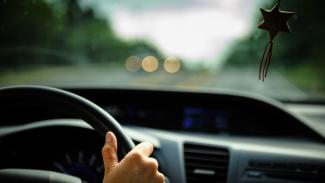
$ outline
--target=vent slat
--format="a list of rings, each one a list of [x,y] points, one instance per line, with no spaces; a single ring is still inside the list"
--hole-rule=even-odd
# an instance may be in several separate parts
[[[212,150],[198,149],[185,149],[185,153],[189,153],[204,154],[217,155],[224,156],[228,156],[228,153],[226,152],[219,151],[215,150],[211,151]]]
[[[198,177],[199,178],[190,178],[189,177],[188,182],[190,181],[192,183],[204,183],[202,182],[207,183],[224,183],[224,181],[212,180],[202,178]]]
[[[222,156],[211,154],[205,154],[204,158],[214,159],[216,160],[220,160],[224,159],[227,160],[228,158],[228,156]],[[201,157],[200,155],[202,154],[194,153],[188,153],[184,152],[189,156],[187,157],[196,157],[200,158]]]
[[[227,183],[227,178],[229,159],[229,152],[227,149],[207,146],[189,144],[185,144],[184,147],[185,164],[187,183]]]
[[[186,155],[188,156],[184,159],[187,161],[195,161],[206,162],[219,163],[223,163],[227,164],[228,162],[228,158],[223,158],[217,159],[214,157],[200,157],[196,155],[197,156],[190,155]]]
[[[221,177],[225,178],[227,175],[227,173],[225,172],[221,173],[223,172],[217,172],[213,175],[199,175],[194,173],[190,173],[195,171],[193,169],[191,172],[191,169],[188,173],[188,175],[192,175],[189,177],[198,177],[203,176],[201,177],[211,178],[213,176],[217,177]]]
[[[227,170],[227,168],[228,170],[227,165],[225,165],[212,164],[198,163],[188,162],[187,164],[186,162],[186,167],[193,168],[197,168],[197,167],[205,169],[217,170],[221,171],[219,170]]]

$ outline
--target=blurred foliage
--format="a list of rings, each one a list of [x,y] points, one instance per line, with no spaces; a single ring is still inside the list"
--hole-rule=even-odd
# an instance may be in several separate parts
[[[286,78],[290,79],[291,81],[305,90],[310,90],[312,87],[314,91],[320,91],[325,94],[325,74],[324,70],[325,66],[325,23],[324,25],[325,15],[324,11],[325,1],[320,0],[314,1],[297,0],[293,1],[288,0],[282,1],[282,5],[281,9],[294,11],[296,13],[289,23],[293,31],[291,34],[281,33],[278,34],[274,41],[274,48],[271,66],[271,70],[274,69],[284,73]],[[255,67],[258,72],[260,62],[265,46],[269,40],[267,32],[256,28],[254,32],[244,39],[238,41],[234,46],[232,52],[226,62],[225,68]],[[262,16],[258,10],[256,13],[256,17],[261,17],[256,22],[257,26],[262,20]],[[271,9],[277,1],[275,1],[263,8]]]
[[[80,7],[77,0],[57,0],[53,1],[35,0],[4,0],[0,2],[0,70],[19,68],[34,67],[37,65],[60,64],[75,64],[96,63],[119,62],[125,61],[126,58],[131,55],[152,55],[159,58],[162,56],[155,47],[143,41],[125,41],[117,37],[114,33],[108,20],[98,17],[92,9],[84,9]]]

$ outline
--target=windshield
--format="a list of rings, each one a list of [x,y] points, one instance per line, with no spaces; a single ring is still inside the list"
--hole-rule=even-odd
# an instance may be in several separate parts
[[[264,83],[258,79],[259,65],[265,46],[269,40],[267,32],[256,28],[263,19],[259,8],[271,9],[276,2],[271,0],[127,0],[23,0],[0,0],[0,85],[35,84],[62,87],[137,88],[164,89],[182,89],[196,91],[207,90],[211,91],[226,90],[233,90],[241,92],[249,92],[284,100],[299,100],[322,99],[325,95],[325,61],[324,26],[325,14],[323,13],[324,1],[282,0],[281,9],[296,12],[289,22],[292,29],[292,34],[279,33],[275,39],[269,74]]]

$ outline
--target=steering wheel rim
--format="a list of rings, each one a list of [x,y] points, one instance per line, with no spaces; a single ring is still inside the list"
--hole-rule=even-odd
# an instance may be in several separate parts
[[[109,129],[111,131],[116,135],[119,146],[118,147],[118,154],[120,159],[135,147],[134,142],[127,136],[119,123],[107,112],[92,102],[80,96],[67,91],[55,88],[43,86],[35,86],[27,85],[29,86],[22,85],[24,86],[16,86],[0,88],[0,108],[9,103],[17,105],[17,104],[33,102],[33,104],[38,104],[49,105],[49,102],[52,106],[59,107],[63,107],[70,112],[86,122],[104,137]],[[46,182],[53,183],[81,183],[80,179],[75,177],[49,171],[21,169],[5,169],[0,171],[0,181],[7,180],[17,182],[21,182],[21,180],[29,180],[25,183],[29,181],[33,183],[42,183]],[[169,179],[165,177],[166,183],[169,183]]]
[[[67,91],[55,88],[43,86],[14,86],[8,87],[0,88],[0,105],[13,104],[22,104],[31,103],[41,105],[51,105],[51,107],[57,107],[61,110],[67,111],[74,116],[83,120],[91,126],[104,137],[108,131],[112,131],[116,135],[119,146],[118,147],[118,154],[120,155],[120,159],[123,157],[135,146],[132,140],[126,135],[121,126],[109,113],[105,111],[97,105],[90,101],[82,97]]]

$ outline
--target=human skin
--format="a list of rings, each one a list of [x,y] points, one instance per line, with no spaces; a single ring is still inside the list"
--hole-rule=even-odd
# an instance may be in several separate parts
[[[118,161],[117,152],[117,141],[115,135],[111,132],[107,132],[106,137],[105,144],[102,149],[102,153],[105,170],[104,176],[103,183],[165,183],[165,178],[163,174],[158,171],[158,163],[156,159],[149,157],[152,153],[154,148],[152,144],[147,142],[140,143],[133,149],[120,161]]]

